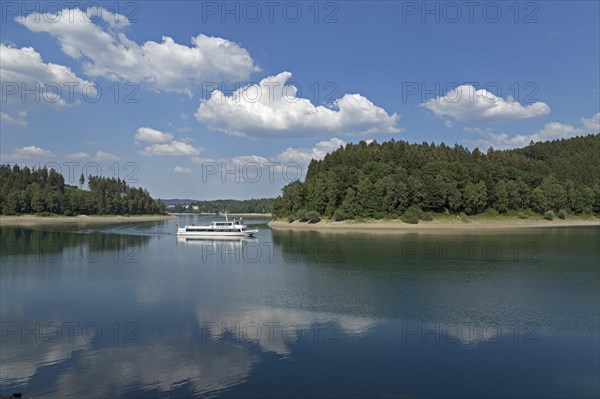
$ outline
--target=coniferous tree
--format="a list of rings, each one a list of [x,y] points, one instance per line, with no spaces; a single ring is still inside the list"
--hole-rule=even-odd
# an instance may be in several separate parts
[[[492,208],[502,213],[530,209],[542,214],[549,210],[557,212],[562,209],[574,213],[600,213],[600,134],[534,144],[520,149],[499,151],[491,149],[484,153],[477,149],[471,151],[459,145],[452,147],[431,143],[411,144],[401,141],[348,144],[327,155],[321,160],[311,160],[304,182],[295,181],[282,188],[282,196],[275,200],[274,212],[279,216],[296,216],[299,211],[316,211],[325,216],[337,214],[337,218],[380,217],[396,217],[412,206],[411,217],[422,211],[476,214]]]
[[[130,187],[119,179],[89,176],[88,181],[89,190],[83,190],[77,187],[65,184],[64,177],[54,169],[40,168],[31,170],[27,167],[0,165],[0,211],[6,215],[25,214],[29,213],[74,215],[83,214],[129,214],[164,213],[164,204],[152,199],[147,191]],[[127,207],[127,198],[133,198],[142,200],[132,207]],[[83,185],[84,179],[82,175],[78,181]]]

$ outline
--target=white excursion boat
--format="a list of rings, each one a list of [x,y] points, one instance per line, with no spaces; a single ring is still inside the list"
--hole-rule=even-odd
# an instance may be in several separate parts
[[[225,214],[226,221],[218,222],[213,221],[211,224],[203,225],[187,225],[181,228],[177,222],[177,237],[213,238],[229,238],[252,237],[259,231],[256,229],[250,229],[240,221],[236,223],[236,220],[230,221],[228,219],[227,214]]]

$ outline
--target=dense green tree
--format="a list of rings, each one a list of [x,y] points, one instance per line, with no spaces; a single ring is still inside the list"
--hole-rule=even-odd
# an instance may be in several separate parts
[[[435,175],[425,174],[423,179],[424,189],[423,208],[427,210],[438,211],[442,210],[446,204],[446,198],[445,183],[441,175]]]
[[[449,209],[454,212],[458,212],[462,208],[463,204],[462,192],[456,183],[447,186],[447,200]]]
[[[508,209],[516,210],[520,210],[526,208],[529,203],[530,190],[526,183],[521,179],[511,180],[506,183],[507,196],[508,204]]]
[[[593,189],[587,186],[584,186],[576,189],[576,194],[574,197],[573,205],[568,207],[573,211],[577,213],[590,213],[593,211],[594,201],[594,193]]]
[[[39,183],[33,183],[28,187],[32,190],[31,203],[31,208],[34,213],[40,213],[46,209],[46,205]]]
[[[425,204],[426,193],[426,189],[422,180],[420,177],[411,175],[408,177],[409,203],[420,208],[423,208]]]
[[[0,165],[0,210],[5,214],[47,213],[70,215],[85,214],[131,214],[164,213],[164,204],[152,199],[147,191],[140,188],[129,187],[125,182],[119,179],[89,176],[88,181],[89,190],[83,190],[75,186],[66,185],[63,176],[55,170],[46,168],[30,169],[26,167]],[[133,206],[128,208],[130,198]]]
[[[499,151],[491,149],[484,154],[478,149],[471,151],[459,145],[453,147],[432,143],[411,144],[401,141],[348,144],[327,155],[321,160],[311,160],[304,182],[296,181],[284,187],[280,198],[276,200],[278,216],[294,215],[299,209],[315,210],[329,217],[339,209],[338,217],[348,218],[367,217],[396,217],[411,206],[426,211],[476,214],[490,207],[502,212],[531,208],[541,213],[551,210],[578,213],[600,212],[600,134],[532,144],[520,149]]]
[[[408,200],[408,190],[406,185],[404,182],[396,180],[390,176],[385,176],[376,183],[376,196],[381,199],[380,211],[385,215],[399,215],[406,209]]]
[[[356,200],[357,204],[363,215],[367,217],[371,217],[375,216],[375,212],[378,210],[380,205],[377,197],[374,193],[374,186],[368,177],[364,175],[360,180],[356,188]]]
[[[573,210],[577,209],[577,204],[579,195],[579,191],[574,183],[571,179],[567,179],[564,185],[564,187],[566,194],[566,207]]]
[[[485,184],[483,181],[480,181],[476,184],[467,181],[463,195],[463,200],[465,207],[465,212],[468,214],[476,214],[484,210],[486,206],[487,202],[487,192]]]
[[[324,214],[328,201],[328,187],[324,177],[319,177],[313,181],[307,182],[307,204],[306,208],[309,210],[316,211],[320,215]]]
[[[18,214],[19,210],[19,192],[15,191],[10,191],[4,200],[3,208],[2,210],[4,215],[13,215]]]
[[[500,180],[497,184],[495,188],[494,195],[494,208],[502,213],[506,212],[508,209],[508,195],[506,187],[504,180]]]
[[[600,183],[596,182],[593,187],[594,196],[593,207],[593,212],[596,213],[600,213]]]
[[[540,187],[536,187],[531,193],[529,201],[530,207],[535,211],[539,213],[545,212],[548,208],[548,203],[544,191]]]
[[[547,202],[547,204],[550,209],[557,210],[565,208],[567,204],[567,193],[563,187],[556,179],[554,176],[550,175],[550,176],[544,178],[540,186],[540,188],[543,192]]]
[[[341,210],[347,218],[354,218],[360,216],[362,211],[357,202],[355,189],[351,188],[347,188],[345,196],[340,207]]]

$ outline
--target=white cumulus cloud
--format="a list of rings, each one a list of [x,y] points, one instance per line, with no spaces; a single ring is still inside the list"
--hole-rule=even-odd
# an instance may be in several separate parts
[[[157,144],[166,143],[173,141],[173,135],[169,133],[164,133],[160,131],[150,128],[144,127],[140,127],[137,131],[134,137],[136,141],[140,141]]]
[[[257,155],[246,155],[242,156],[235,156],[227,160],[231,164],[243,165],[251,164],[255,164],[264,165],[272,163],[272,161],[265,157]]]
[[[14,150],[14,153],[25,157],[31,156],[32,157],[54,157],[54,154],[48,150],[46,150],[36,146],[26,146],[19,149]]]
[[[26,126],[27,122],[24,118],[26,115],[26,113],[23,113],[18,116],[14,116],[10,115],[9,114],[4,112],[0,112],[0,120],[5,123],[18,125],[19,126]]]
[[[191,94],[190,88],[204,82],[228,80],[235,81],[247,79],[251,73],[259,70],[247,50],[236,43],[219,37],[211,37],[201,34],[191,38],[191,46],[176,43],[171,37],[163,36],[161,42],[147,41],[140,45],[126,36],[123,29],[131,25],[126,17],[98,7],[91,7],[86,10],[74,9],[64,9],[55,13],[32,13],[24,17],[16,17],[17,21],[33,32],[45,32],[57,38],[62,49],[68,56],[82,61],[85,74],[94,77],[100,76],[113,80],[125,80],[147,84],[152,88],[157,90]]]
[[[202,148],[197,148],[190,144],[180,140],[175,140],[172,134],[163,132],[151,128],[143,127],[138,129],[134,137],[135,141],[141,141],[151,143],[143,149],[140,154],[149,156],[158,155],[189,156],[197,156],[202,150]]]
[[[55,156],[51,151],[44,149],[34,145],[29,146],[25,146],[21,148],[14,149],[11,154],[2,154],[0,158],[2,158],[2,162],[11,160],[28,159],[41,159],[54,158]]]
[[[584,129],[590,133],[600,133],[600,112],[599,112],[590,118],[581,118],[580,121]]]
[[[444,118],[452,118],[458,121],[467,122],[492,122],[504,120],[510,120],[530,118],[544,116],[550,114],[550,107],[546,104],[542,102],[538,102],[525,106],[510,98],[505,100],[484,89],[476,90],[474,86],[470,85],[463,85],[449,91],[443,96],[436,97],[425,102],[421,106],[434,113],[437,117]]]
[[[155,155],[198,155],[201,151],[193,146],[187,143],[180,141],[174,140],[169,143],[163,144],[153,144],[143,149],[141,153],[148,156]]]
[[[117,160],[121,159],[117,156],[113,154],[109,153],[100,150],[98,151],[97,151],[93,159],[96,161],[109,161]]]
[[[173,169],[174,172],[182,174],[189,174],[193,173],[193,170],[188,168],[183,167],[178,165],[175,165]]]
[[[66,158],[72,160],[78,160],[87,159],[90,157],[88,153],[86,152],[73,152],[75,153],[70,153],[65,155]]]
[[[190,160],[195,164],[202,165],[210,171],[216,171],[218,176],[222,173],[230,172],[232,175],[237,173],[238,179],[242,177],[251,180],[259,174],[265,178],[281,177],[285,175],[287,179],[304,175],[311,160],[320,160],[324,158],[326,154],[336,150],[341,146],[345,146],[346,142],[338,138],[332,138],[328,140],[319,142],[310,148],[300,147],[289,147],[275,155],[269,156],[255,155],[241,155],[216,159],[193,156]],[[373,140],[366,140],[368,144]]]
[[[536,142],[556,140],[571,138],[576,136],[590,134],[595,134],[599,133],[600,112],[589,118],[581,118],[579,127],[558,122],[552,122],[545,124],[541,130],[531,134],[517,134],[512,136],[504,132],[496,133],[491,129],[469,128],[465,128],[465,131],[477,134],[479,138],[466,140],[465,142],[483,149],[487,149],[492,146],[495,149],[505,149],[523,147],[529,145],[531,141]]]
[[[32,47],[15,48],[0,42],[0,81],[2,81],[2,93],[3,105],[16,109],[42,104],[50,104],[56,106],[64,106],[70,103],[76,102],[83,92],[87,96],[96,97],[96,89],[93,83],[79,77],[69,68],[63,65],[44,62],[40,54]],[[25,112],[21,111],[18,118],[2,112],[2,121],[24,125]]]
[[[285,150],[276,156],[276,159],[282,162],[295,162],[302,165],[308,165],[312,159],[319,160],[323,159],[327,153],[337,150],[341,146],[345,146],[346,143],[342,140],[338,138],[331,138],[330,140],[318,142],[313,148],[295,148],[289,147]]]
[[[401,131],[396,125],[399,119],[397,114],[388,115],[386,111],[359,94],[347,94],[333,102],[332,107],[315,106],[308,99],[297,97],[297,87],[285,84],[293,75],[289,72],[283,72],[277,75],[268,77],[255,84],[251,84],[240,88],[229,96],[218,90],[213,91],[209,99],[202,101],[195,115],[198,120],[207,124],[210,129],[221,131],[231,135],[264,137],[265,136],[293,136],[314,135],[325,132],[332,132],[349,135],[380,133],[397,133]]]

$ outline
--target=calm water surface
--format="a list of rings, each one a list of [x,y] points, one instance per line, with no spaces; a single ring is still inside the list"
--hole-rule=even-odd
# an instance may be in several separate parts
[[[372,234],[272,231],[260,220],[246,220],[261,229],[256,239],[237,241],[177,240],[175,221],[106,226],[75,226],[1,227],[0,304],[2,327],[0,358],[0,395],[21,391],[25,397],[122,397],[126,398],[209,397],[599,397],[600,363],[600,229],[596,227],[549,228],[475,233],[376,235]],[[199,218],[181,218],[182,225]]]

